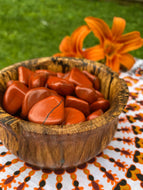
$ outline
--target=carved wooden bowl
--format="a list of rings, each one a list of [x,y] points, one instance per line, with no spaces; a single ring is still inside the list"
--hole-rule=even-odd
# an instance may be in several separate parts
[[[65,168],[79,165],[89,160],[101,152],[108,144],[111,140],[116,130],[119,116],[126,104],[128,99],[128,88],[124,80],[119,78],[117,74],[113,72],[107,67],[102,64],[93,61],[70,58],[65,58],[45,57],[47,58],[42,58],[30,60],[18,63],[8,67],[0,71],[0,138],[9,151],[10,151],[24,161],[33,165],[43,168],[49,168],[53,169],[60,168]],[[77,67],[81,70],[86,70],[99,77],[101,84],[101,91],[107,100],[108,98],[110,102],[110,109],[101,116],[100,116],[95,119],[78,124],[70,125],[46,125],[38,124],[20,119],[9,114],[3,109],[2,105],[3,95],[6,89],[6,84],[10,79],[17,80],[18,78],[18,74],[17,70],[19,66],[24,66],[32,70],[41,69],[47,69],[59,72],[66,72],[70,70],[74,67]]]

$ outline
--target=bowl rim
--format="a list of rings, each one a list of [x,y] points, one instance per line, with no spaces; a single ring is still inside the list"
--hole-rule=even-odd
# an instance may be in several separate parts
[[[74,61],[84,63],[93,64],[97,64],[102,67],[101,68],[105,69],[110,73],[112,74],[113,78],[116,77],[121,84],[120,83],[119,96],[119,103],[114,110],[112,105],[103,115],[102,115],[92,120],[86,121],[81,123],[69,125],[47,125],[39,124],[21,119],[7,113],[0,104],[0,113],[4,114],[5,116],[3,117],[8,117],[8,119],[14,122],[10,122],[9,127],[15,128],[17,126],[21,126],[22,127],[24,131],[41,134],[43,134],[43,130],[45,135],[67,135],[80,133],[87,132],[91,131],[92,132],[98,128],[100,127],[101,128],[105,126],[110,122],[114,120],[119,116],[126,104],[129,96],[129,93],[127,85],[123,79],[119,78],[118,74],[114,72],[108,67],[104,65],[101,63],[85,59],[74,58],[64,57],[42,57],[40,58],[32,59],[13,64],[0,70],[0,75],[4,72],[10,71],[12,69],[18,68],[20,65],[24,66],[24,64],[34,64],[38,61],[39,65],[41,62],[41,64],[48,61],[61,61],[61,60],[66,62],[70,60],[70,61]],[[0,117],[0,125],[7,128],[7,124],[4,123]],[[29,127],[30,124],[30,129]]]

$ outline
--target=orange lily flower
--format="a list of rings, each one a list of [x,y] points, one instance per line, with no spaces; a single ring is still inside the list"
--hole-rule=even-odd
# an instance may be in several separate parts
[[[87,25],[84,25],[79,27],[70,35],[72,36],[68,36],[64,37],[59,46],[59,51],[60,49],[61,53],[54,54],[54,56],[65,57],[69,57],[86,58],[92,60],[100,60],[104,58],[104,54],[103,49],[97,46],[91,47],[84,50],[83,47],[83,42],[85,38],[91,31]]]
[[[100,41],[100,45],[96,46],[99,51],[104,51],[104,58],[106,58],[106,65],[110,67],[113,71],[119,72],[120,66],[120,64],[129,69],[132,67],[135,61],[134,57],[132,55],[128,54],[128,52],[139,48],[143,45],[143,40],[140,36],[140,34],[138,31],[134,31],[126,34],[122,34],[125,28],[126,22],[123,18],[118,17],[114,17],[113,22],[112,28],[110,29],[108,25],[101,19],[92,17],[87,17],[86,16],[85,21],[94,34],[99,40]],[[97,55],[97,59],[95,55],[93,59],[98,60],[98,56]]]

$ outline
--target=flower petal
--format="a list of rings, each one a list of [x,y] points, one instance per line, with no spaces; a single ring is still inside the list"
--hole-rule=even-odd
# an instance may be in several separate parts
[[[134,31],[129,33],[128,33],[121,36],[117,41],[117,42],[121,43],[125,43],[131,41],[135,39],[142,38],[140,36],[140,32],[136,31]]]
[[[83,52],[82,54],[84,58],[91,60],[96,61],[104,59],[105,55],[104,57],[104,49],[99,45],[96,46],[88,48],[84,51]]]
[[[131,70],[131,68],[135,62],[135,60],[133,56],[129,54],[122,54],[119,59],[120,63],[121,64],[129,70],[130,68]]]
[[[114,56],[111,60],[109,57],[106,57],[106,65],[112,69],[112,71],[114,71],[118,73],[120,68],[120,64],[118,56]]]
[[[91,31],[88,26],[84,25],[79,27],[72,33],[71,38],[72,48],[75,53],[80,54],[83,48],[83,42],[85,38],[90,32]]]
[[[65,36],[67,37],[64,37],[59,46],[59,50],[64,53],[65,52],[70,52],[74,50],[72,50],[71,41],[71,37],[69,36]]]
[[[141,47],[142,47],[143,43],[143,40],[140,38],[136,38],[138,39],[135,39],[131,41],[131,40],[125,43],[124,44],[122,48],[120,49],[120,53],[122,53],[123,54],[133,50],[135,50]]]
[[[123,18],[118,17],[114,17],[113,22],[112,28],[112,32],[113,38],[111,39],[115,40],[119,38],[122,34],[123,33],[125,28],[126,22]]]
[[[89,29],[90,27],[96,37],[100,40],[101,45],[103,45],[104,39],[106,38],[111,39],[112,35],[111,31],[109,27],[102,19],[91,17],[87,17],[86,16],[85,21],[89,27]]]
[[[134,32],[131,32],[121,36],[118,41],[120,43],[124,44],[122,48],[120,50],[121,53],[126,53],[133,50],[140,48],[143,44],[143,40],[140,35],[140,32],[136,31],[132,31]]]

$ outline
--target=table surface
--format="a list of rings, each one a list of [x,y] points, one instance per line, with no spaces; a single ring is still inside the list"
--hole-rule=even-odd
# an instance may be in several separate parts
[[[119,117],[119,121],[117,130],[114,137],[110,143],[102,153],[91,160],[87,163],[80,165],[79,167],[66,170],[58,170],[54,171],[46,169],[41,170],[41,169],[31,166],[22,161],[18,158],[10,153],[2,143],[0,140],[0,190],[7,190],[11,189],[24,190],[89,190],[139,190],[143,189],[143,60],[136,60],[136,63],[132,69],[128,72],[124,73],[120,73],[120,77],[126,81],[129,88],[130,96],[126,107]]]

